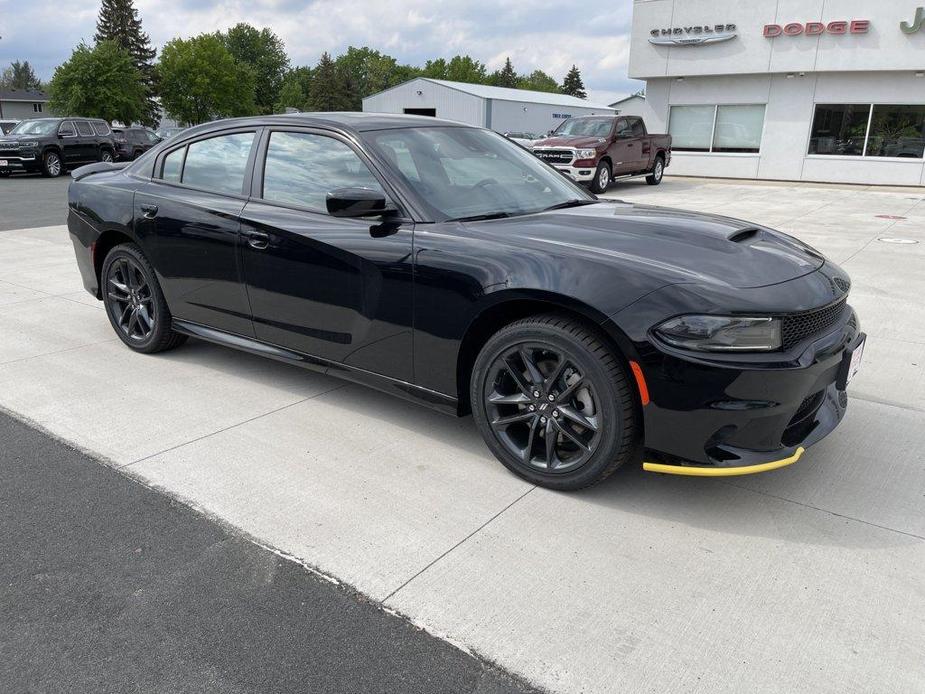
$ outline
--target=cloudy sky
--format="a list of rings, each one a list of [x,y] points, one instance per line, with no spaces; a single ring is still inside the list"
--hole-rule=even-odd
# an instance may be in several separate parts
[[[336,55],[350,45],[370,46],[411,64],[422,64],[429,58],[468,54],[486,63],[491,70],[500,67],[509,55],[519,73],[542,69],[560,81],[573,62],[579,66],[591,99],[605,104],[642,87],[642,83],[626,79],[632,0],[584,0],[577,2],[534,0],[313,0],[134,0],[145,28],[157,48],[175,36],[187,37],[199,33],[220,30],[242,21],[269,27],[284,40],[293,65],[313,64],[324,50]],[[92,40],[99,0],[0,0],[0,68],[15,60],[30,60],[41,78],[47,79],[81,39]]]

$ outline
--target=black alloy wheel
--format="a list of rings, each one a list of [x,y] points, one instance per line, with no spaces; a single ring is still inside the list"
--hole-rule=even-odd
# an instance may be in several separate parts
[[[101,274],[101,292],[110,322],[120,339],[133,350],[145,353],[155,353],[176,347],[186,341],[186,336],[175,333],[171,328],[171,316],[152,267],[137,246],[133,244],[123,244],[112,249],[105,259]]]
[[[483,436],[495,455],[511,470],[532,482],[557,489],[577,489],[601,482],[631,456],[636,433],[635,412],[626,376],[621,365],[601,338],[583,325],[563,316],[545,315],[518,321],[504,328],[488,341],[476,361],[471,392],[473,414]]]

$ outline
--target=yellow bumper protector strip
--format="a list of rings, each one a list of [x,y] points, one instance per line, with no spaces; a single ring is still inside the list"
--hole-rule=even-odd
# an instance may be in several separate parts
[[[776,469],[790,465],[798,461],[806,450],[802,447],[798,447],[792,456],[782,459],[754,465],[731,467],[701,467],[673,465],[649,462],[644,462],[642,468],[646,471],[678,475],[716,477],[754,474]]]

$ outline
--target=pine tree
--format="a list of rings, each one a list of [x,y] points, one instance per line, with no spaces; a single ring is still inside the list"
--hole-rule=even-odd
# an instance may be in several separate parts
[[[102,0],[97,22],[95,40],[98,44],[103,41],[114,41],[131,55],[135,66],[141,76],[146,94],[146,109],[140,121],[149,126],[157,126],[159,119],[159,108],[155,97],[157,89],[156,74],[153,63],[156,52],[150,45],[150,38],[142,29],[142,25],[132,0]]]
[[[495,86],[511,88],[516,88],[518,85],[518,77],[512,65],[511,59],[507,56],[504,67],[500,70],[492,74],[491,83]]]
[[[561,87],[561,93],[584,99],[587,95],[578,68],[573,64],[566,76]]]
[[[33,69],[28,60],[24,61],[13,61],[9,67],[5,68],[0,76],[0,88],[7,89],[29,90],[41,91],[43,87],[42,83],[37,77]]]
[[[312,72],[312,79],[311,92],[308,97],[308,104],[312,111],[338,111],[350,109],[350,97],[347,80],[343,72],[327,52],[324,52]]]

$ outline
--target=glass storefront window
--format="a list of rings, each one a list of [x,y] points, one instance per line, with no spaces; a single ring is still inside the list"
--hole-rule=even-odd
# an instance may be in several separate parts
[[[765,105],[722,105],[717,108],[713,139],[713,152],[731,152],[758,153],[762,134],[765,109]]]
[[[672,149],[676,151],[698,151],[709,152],[710,148],[715,110],[715,106],[672,106],[670,110],[669,125],[669,133],[672,137]]]
[[[864,149],[864,145],[871,105],[852,104],[829,105],[817,104],[809,144],[809,154],[842,155],[861,155]]]
[[[671,106],[669,118],[669,133],[672,137],[672,149],[678,151],[755,153],[759,151],[764,119],[765,105],[759,105],[679,106]]]
[[[866,156],[917,158],[921,159],[925,150],[925,105],[874,105],[866,151]]]

